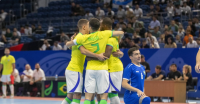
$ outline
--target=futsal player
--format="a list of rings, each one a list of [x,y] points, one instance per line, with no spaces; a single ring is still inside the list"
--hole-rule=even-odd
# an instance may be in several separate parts
[[[197,54],[196,57],[196,64],[195,69],[197,73],[200,73],[200,49],[199,49]]]
[[[88,61],[86,70],[85,85],[85,99],[84,104],[91,104],[91,100],[94,93],[97,92],[97,94],[100,94],[101,98],[100,104],[107,104],[107,101],[106,101],[109,89],[109,82],[108,65],[108,61],[90,60],[92,61]],[[115,36],[123,35],[125,33],[122,31],[98,31],[100,24],[99,20],[95,18],[94,18],[90,20],[89,25],[90,35],[84,35],[80,37],[73,40],[74,41],[67,42],[66,46],[70,47],[74,45],[82,45],[88,50],[94,53],[100,54],[101,53],[105,53],[105,50],[107,42],[110,37]]]
[[[1,59],[0,66],[0,70],[1,72],[3,66],[3,71],[2,73],[1,80],[3,83],[2,87],[3,93],[3,94],[2,98],[6,98],[6,90],[7,92],[6,88],[8,83],[10,87],[11,94],[10,98],[13,98],[14,96],[14,87],[12,82],[11,84],[11,75],[14,75],[15,63],[15,58],[11,55],[10,54],[10,50],[7,48],[5,48],[5,57],[4,55]]]
[[[84,67],[85,57],[85,55],[81,54],[83,53],[87,55],[87,52],[91,53],[89,55],[93,55],[90,57],[96,57],[101,60],[103,60],[102,59],[101,55],[95,54],[91,52],[86,50],[83,46],[73,46],[72,49],[71,60],[67,68],[66,69],[65,73],[67,86],[67,93],[68,91],[67,97],[63,100],[61,104],[80,104],[81,95],[82,91],[83,81],[82,75]],[[87,34],[89,33],[88,29],[88,25],[89,21],[85,19],[80,19],[78,22],[78,24],[79,32],[75,38],[75,39],[81,36],[82,35]],[[82,52],[82,53],[80,52],[79,48],[81,48]],[[103,58],[104,60],[104,55]],[[72,100],[73,98],[73,102]]]
[[[125,104],[150,104],[151,99],[144,94],[144,89],[145,71],[145,67],[140,64],[141,60],[141,55],[139,49],[136,47],[132,48],[131,47],[128,51],[129,58],[131,59],[131,63],[127,65],[127,66],[124,70],[123,78],[122,87],[126,89],[126,91],[124,95],[124,100]]]

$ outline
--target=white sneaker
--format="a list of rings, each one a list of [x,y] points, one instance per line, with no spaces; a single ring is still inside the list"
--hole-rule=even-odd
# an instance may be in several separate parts
[[[10,97],[11,99],[14,98],[14,95],[11,95]]]
[[[7,97],[3,95],[1,98],[5,98]]]

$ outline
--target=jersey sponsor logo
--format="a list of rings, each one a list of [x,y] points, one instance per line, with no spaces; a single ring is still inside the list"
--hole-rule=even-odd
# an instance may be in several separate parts
[[[66,96],[67,94],[67,87],[66,82],[58,82],[58,96]]]
[[[144,75],[146,75],[145,71],[143,71]]]

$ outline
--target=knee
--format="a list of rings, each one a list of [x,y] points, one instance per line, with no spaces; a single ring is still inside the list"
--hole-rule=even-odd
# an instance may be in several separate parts
[[[74,99],[81,99],[81,95],[83,94],[80,93],[74,93],[73,96]]]
[[[151,100],[151,98],[150,97],[146,97],[142,100],[142,104],[150,104]]]

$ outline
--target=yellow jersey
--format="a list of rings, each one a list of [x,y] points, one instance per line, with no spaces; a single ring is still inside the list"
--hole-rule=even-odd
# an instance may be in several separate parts
[[[109,31],[107,30],[105,31],[97,31],[93,33],[92,33],[89,35],[84,35],[75,39],[74,42],[77,45],[82,45],[88,50],[94,53],[101,54],[101,53],[105,53],[106,45],[109,38],[112,37],[113,32],[109,30]],[[86,70],[108,70],[108,63],[107,59],[106,61],[93,60],[89,60],[91,61],[88,61],[87,65]]]
[[[6,56],[6,55],[1,58],[1,63],[3,66],[3,70],[2,75],[9,75],[13,72],[14,68],[13,69],[13,64],[15,64],[15,58],[11,55]]]
[[[72,71],[80,72],[83,73],[84,65],[85,61],[85,57],[87,57],[81,53],[79,49],[80,45],[79,46],[75,45],[77,46],[72,46],[71,59],[70,63],[69,63],[67,68],[65,69]],[[76,37],[74,38],[76,39],[82,36],[82,33],[78,33]]]
[[[110,58],[108,60],[108,67],[109,71],[108,69],[109,72],[114,72],[123,71],[123,65],[121,61],[118,57],[115,57],[111,54]],[[109,38],[108,41],[107,45],[112,46],[113,47],[112,52],[117,52],[115,51],[119,50],[119,44],[117,38],[112,37],[114,38]]]

